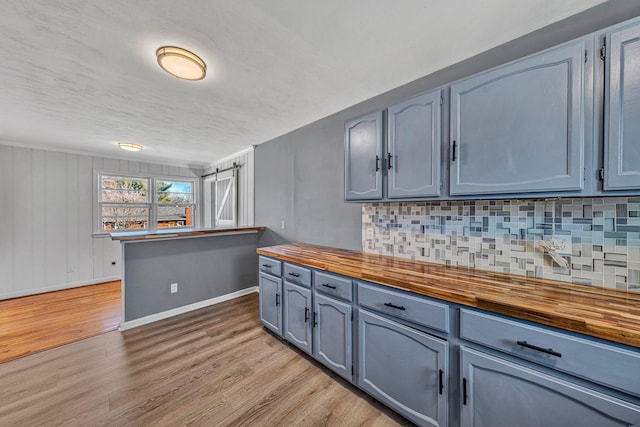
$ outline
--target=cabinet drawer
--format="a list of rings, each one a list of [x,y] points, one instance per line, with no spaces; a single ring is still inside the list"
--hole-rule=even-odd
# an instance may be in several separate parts
[[[282,262],[274,259],[263,256],[259,256],[259,270],[277,276],[281,276],[281,266]]]
[[[283,278],[290,282],[299,284],[303,286],[310,287],[311,285],[311,273],[310,269],[300,266],[288,263],[284,263],[284,271]]]
[[[640,354],[613,346],[537,327],[487,314],[465,309],[461,309],[460,334],[461,338],[495,349],[611,387],[640,396]]]
[[[322,272],[314,271],[314,286],[317,291],[348,301],[352,301],[352,281],[346,278],[343,278],[335,275]]]
[[[379,312],[426,326],[444,332],[449,332],[449,318],[448,313],[449,307],[445,304],[440,303],[417,297],[404,294],[398,291],[390,290],[361,283],[358,283],[358,305],[370,308]]]

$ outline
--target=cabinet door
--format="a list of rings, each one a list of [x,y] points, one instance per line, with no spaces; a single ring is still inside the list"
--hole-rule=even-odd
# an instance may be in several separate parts
[[[282,335],[282,279],[263,273],[259,274],[259,299],[260,319],[263,325],[279,335]]]
[[[317,324],[314,331],[314,357],[326,366],[345,378],[352,382],[352,306],[348,304],[316,293],[314,294],[315,302],[315,313]]]
[[[462,402],[461,423],[463,427],[517,426],[522,427],[559,427],[574,426],[587,427],[636,426],[640,425],[640,407],[549,375],[470,349],[462,347],[461,351],[462,391]]]
[[[366,391],[419,425],[447,426],[447,393],[446,389],[447,371],[448,345],[446,341],[428,335],[363,310],[358,311],[358,385]]]
[[[382,182],[382,164],[384,160],[382,153],[382,111],[377,111],[345,123],[345,200],[370,200],[382,198],[383,191]]]
[[[440,192],[441,99],[441,90],[421,95],[390,107],[388,111],[388,152],[386,158],[388,198],[404,198],[438,196]]]
[[[311,297],[311,290],[307,288],[285,281],[284,288],[285,293],[284,316],[284,338],[301,349],[310,354],[312,349]]]
[[[608,34],[606,43],[607,51],[605,101],[605,166],[604,189],[609,190],[636,189],[640,187],[640,34],[640,24],[632,27],[619,30]]]
[[[523,59],[461,81],[451,86],[451,141],[450,194],[457,195],[566,191],[580,191],[584,185],[584,117],[585,101],[584,86],[586,39],[581,39]]]

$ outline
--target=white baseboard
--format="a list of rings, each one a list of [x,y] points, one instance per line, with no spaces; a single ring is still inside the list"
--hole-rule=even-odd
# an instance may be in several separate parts
[[[253,286],[248,288],[206,300],[158,313],[130,321],[121,323],[119,329],[122,331],[140,326],[188,312],[240,297],[251,293],[258,292],[258,286]]]
[[[0,300],[2,300],[32,295],[49,292],[79,287],[97,284],[111,281],[120,280],[122,276],[110,276],[112,277],[107,277],[63,284],[33,289],[10,292],[5,294],[0,295]]]

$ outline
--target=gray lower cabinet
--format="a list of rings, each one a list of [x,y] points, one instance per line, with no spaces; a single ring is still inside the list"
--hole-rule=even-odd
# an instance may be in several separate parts
[[[607,34],[606,41],[605,116],[605,137],[604,190],[623,190],[640,188],[640,119],[640,75],[638,71],[640,67],[640,25],[622,28]]]
[[[345,163],[345,200],[369,200],[382,198],[383,192],[383,133],[383,112],[379,110],[345,123],[344,159]]]
[[[282,279],[262,272],[259,275],[259,301],[260,319],[263,325],[277,334],[282,336]]]
[[[585,82],[585,55],[591,49],[593,37],[589,36],[542,52],[454,83],[451,87],[450,116],[450,195],[461,195],[525,193],[569,191],[580,191],[584,188]]]
[[[387,143],[387,153],[385,165],[387,170],[387,198],[393,198],[431,197],[440,195],[440,147],[442,142],[441,135],[441,90],[435,90],[415,97],[392,106],[388,108]]]
[[[311,355],[320,362],[411,421],[422,426],[446,426],[450,423],[467,427],[517,426],[522,427],[577,427],[640,426],[640,395],[636,372],[640,353],[604,343],[475,309],[460,307],[394,289],[288,263],[281,270],[279,261],[264,257],[261,261],[259,280],[260,319],[265,326]],[[449,413],[449,396],[460,403]],[[460,318],[457,327],[449,326],[452,314]],[[459,363],[459,369],[449,369],[450,359]],[[272,271],[280,271],[288,280],[273,275]],[[455,354],[450,354],[450,345],[456,345]]]
[[[483,427],[506,426],[533,427],[561,427],[574,426],[587,427],[636,426],[640,425],[640,407],[618,399],[564,380],[463,346],[460,351],[461,357],[461,382],[462,400],[461,423],[463,427]]]
[[[500,351],[506,354],[556,370],[636,396],[640,398],[640,354],[620,347],[574,336],[562,332],[528,324],[514,319],[508,319],[485,312],[463,308],[460,312],[460,339]]]
[[[346,379],[352,382],[352,304],[339,301],[315,292],[314,297],[314,345],[313,354],[316,359]]]
[[[360,308],[358,314],[358,355],[357,382],[358,386],[406,417],[419,425],[446,426],[448,413],[447,385],[448,371],[448,343],[444,340],[426,334]]]
[[[312,353],[312,343],[311,296],[312,294],[310,289],[285,281],[284,286],[285,303],[284,304],[284,338],[301,349],[310,354]]]

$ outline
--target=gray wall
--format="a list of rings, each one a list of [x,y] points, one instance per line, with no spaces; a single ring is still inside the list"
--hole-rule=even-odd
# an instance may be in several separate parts
[[[255,153],[255,188],[256,224],[269,227],[260,238],[259,246],[267,246],[292,241],[298,241],[354,249],[360,249],[360,205],[343,203],[343,157],[342,153],[343,139],[342,130],[344,121],[338,116],[331,116],[281,137],[269,143],[258,146]],[[285,220],[286,230],[281,230],[281,220]]]
[[[640,15],[640,1],[626,0],[613,0],[496,48],[392,90],[255,147],[255,223],[270,228],[260,237],[259,246],[267,246],[289,242],[304,242],[361,250],[361,204],[343,202],[343,129],[345,120],[400,101],[422,92],[589,33],[621,21]],[[281,231],[280,224],[283,219],[286,223],[286,229]],[[445,41],[433,40],[445,46]]]
[[[124,295],[125,313],[125,321],[131,321],[143,317],[235,292],[257,285],[257,253],[258,233],[222,236],[221,235],[205,237],[124,243],[125,247],[125,291]],[[170,283],[178,283],[178,293],[170,294]]]

